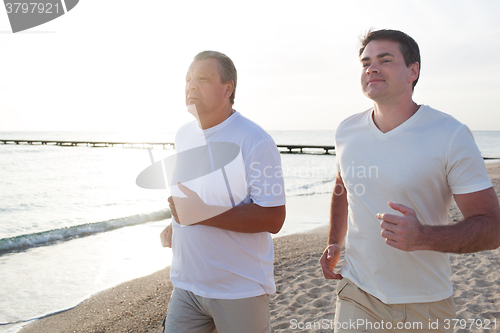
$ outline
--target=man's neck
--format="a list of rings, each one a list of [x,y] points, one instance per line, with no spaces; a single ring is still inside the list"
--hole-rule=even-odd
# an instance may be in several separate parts
[[[232,106],[229,107],[209,117],[200,117],[198,120],[200,127],[204,130],[214,127],[222,123],[227,119],[236,111],[232,109]]]
[[[414,102],[410,99],[409,101],[402,101],[398,103],[387,104],[374,102],[373,120],[378,129],[382,132],[386,133],[394,129],[399,126],[413,116],[417,110],[419,106]]]

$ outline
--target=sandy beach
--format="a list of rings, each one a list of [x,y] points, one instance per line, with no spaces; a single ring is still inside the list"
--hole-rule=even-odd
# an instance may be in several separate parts
[[[271,298],[271,314],[273,329],[277,332],[288,332],[301,331],[300,327],[333,321],[334,317],[336,297],[335,290],[338,281],[324,279],[318,261],[326,244],[327,226],[308,232],[291,235],[274,239],[275,251],[275,276],[277,291]],[[167,268],[148,276],[130,281],[95,295],[73,309],[41,319],[23,328],[20,333],[97,332],[161,332],[161,323],[165,315],[172,289]],[[454,332],[500,332],[500,249],[464,255],[451,255],[451,262],[453,271],[454,297],[458,318],[468,320],[467,328],[460,328],[459,324]],[[500,192],[500,162],[486,164],[498,196]],[[462,215],[454,203],[449,212],[449,221],[459,221]],[[489,329],[483,325],[469,327],[472,319],[490,320]],[[322,328],[302,331],[313,332],[333,332],[333,330]],[[343,262],[342,256],[339,265]]]

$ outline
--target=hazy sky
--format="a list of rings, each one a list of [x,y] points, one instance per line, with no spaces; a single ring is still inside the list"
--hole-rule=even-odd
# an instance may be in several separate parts
[[[12,34],[5,9],[0,12],[0,131],[27,130],[175,131],[180,125],[191,119],[184,106],[184,81],[186,71],[194,55],[200,51],[209,49],[223,52],[233,59],[238,71],[238,84],[235,103],[236,109],[268,130],[305,129],[333,130],[347,116],[367,109],[372,104],[361,92],[359,81],[361,68],[358,58],[358,37],[370,27],[402,30],[414,38],[420,46],[422,58],[421,76],[413,97],[417,103],[426,104],[452,115],[474,130],[500,130],[500,62],[491,59],[500,53],[500,2],[483,0],[353,1],[179,1],[81,0],[74,9],[60,18],[22,33]]]

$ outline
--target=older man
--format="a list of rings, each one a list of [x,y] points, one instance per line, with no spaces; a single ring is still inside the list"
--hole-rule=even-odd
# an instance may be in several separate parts
[[[285,216],[284,182],[281,173],[268,170],[282,170],[279,152],[272,138],[260,127],[233,109],[237,79],[236,69],[230,58],[220,52],[204,51],[197,55],[188,70],[186,77],[186,104],[196,120],[180,128],[176,136],[176,150],[178,154],[200,154],[192,161],[196,168],[197,178],[174,185],[169,201],[174,221],[161,234],[163,246],[172,246],[173,252],[171,279],[174,287],[165,321],[165,332],[247,332],[252,333],[271,332],[269,304],[269,295],[275,292],[273,272],[273,260],[274,254],[271,233],[276,233],[281,229]],[[190,165],[176,165],[178,172],[188,170]],[[209,172],[200,172],[200,164],[208,164]]]

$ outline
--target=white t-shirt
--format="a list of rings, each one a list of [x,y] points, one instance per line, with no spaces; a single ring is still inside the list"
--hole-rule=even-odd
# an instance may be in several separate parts
[[[269,232],[253,233],[240,233],[202,225],[182,226],[173,220],[173,257],[171,269],[171,280],[174,286],[190,291],[202,297],[221,299],[238,299],[274,293],[276,291],[273,273],[274,250],[271,236]],[[240,149],[238,157],[231,161],[223,161],[225,176],[220,167],[221,161],[211,161],[214,171],[202,177],[182,183],[193,190],[209,205],[231,206],[230,196],[235,205],[254,203],[263,207],[272,207],[285,205],[285,193],[279,152],[272,138],[261,127],[236,112],[221,124],[205,130],[200,129],[196,120],[180,128],[176,136],[175,146],[177,154],[213,143],[223,142],[236,144]],[[182,196],[176,186],[171,186],[172,195]],[[228,195],[228,183],[231,195]]]
[[[373,108],[348,118],[339,125],[336,135],[337,168],[340,172],[347,190],[348,208],[348,230],[345,243],[346,252],[341,274],[355,283],[359,287],[387,304],[429,302],[437,301],[450,297],[453,293],[450,277],[451,273],[449,254],[431,251],[420,251],[406,252],[387,245],[381,234],[380,222],[376,217],[377,213],[401,214],[388,206],[388,201],[404,204],[415,210],[420,223],[427,225],[448,225],[447,215],[453,194],[463,194],[483,190],[492,186],[485,169],[484,162],[468,128],[449,115],[423,105],[414,115],[398,127],[384,134],[375,125],[372,118]]]

